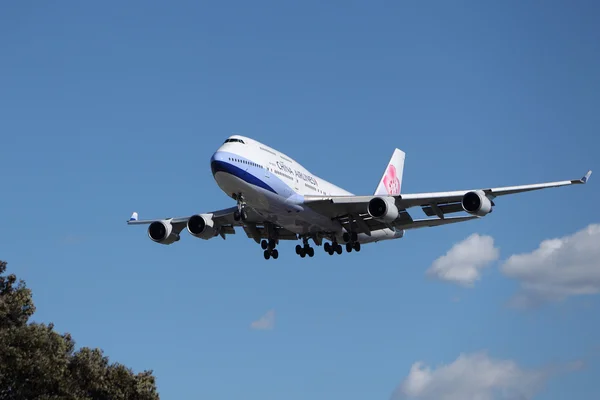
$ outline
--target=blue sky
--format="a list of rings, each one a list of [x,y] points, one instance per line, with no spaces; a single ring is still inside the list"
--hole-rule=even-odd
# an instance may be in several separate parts
[[[598,262],[594,252],[597,236],[587,237],[587,256],[576,246],[534,267],[505,264],[511,255],[534,252],[543,240],[568,236],[600,222],[598,177],[585,186],[547,190],[499,199],[494,213],[481,221],[408,232],[402,240],[366,246],[361,252],[329,257],[320,248],[313,259],[299,259],[290,243],[281,245],[279,260],[266,262],[258,245],[241,235],[204,242],[186,235],[173,247],[152,244],[143,228],[124,224],[133,210],[145,218],[187,215],[233,205],[212,179],[208,159],[226,137],[234,133],[250,136],[292,156],[317,175],[358,194],[372,194],[395,146],[407,152],[402,192],[434,191],[508,185],[578,178],[590,169],[599,171],[600,46],[599,5],[594,1],[464,2],[277,2],[11,2],[0,7],[0,148],[2,159],[0,258],[33,289],[38,321],[53,322],[59,331],[69,331],[80,346],[99,346],[112,359],[138,370],[153,369],[162,398],[343,399],[437,398],[429,383],[461,371],[446,392],[464,398],[501,389],[531,391],[540,399],[595,398],[600,340]],[[477,265],[479,278],[470,287],[427,274],[434,261],[474,233],[492,239],[499,256]],[[568,284],[546,266],[553,263],[590,283],[590,292],[546,299],[535,307],[515,308],[510,304],[523,282]],[[497,385],[481,386],[485,379],[459,367],[465,362],[477,371],[508,371]],[[273,309],[273,330],[254,330],[250,324]],[[521,380],[529,370],[543,386]],[[418,361],[431,370],[410,370]]]

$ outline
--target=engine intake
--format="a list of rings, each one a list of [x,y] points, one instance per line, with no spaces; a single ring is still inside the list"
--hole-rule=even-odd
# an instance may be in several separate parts
[[[170,222],[164,221],[155,221],[150,224],[148,230],[148,237],[155,242],[168,245],[180,240],[179,234],[172,232],[173,228]]]
[[[481,191],[472,191],[466,193],[463,197],[461,203],[464,210],[468,213],[474,215],[480,216],[484,216],[491,212],[492,212],[492,204],[488,197]]]
[[[370,200],[368,204],[367,210],[369,215],[375,219],[379,220],[383,222],[390,223],[396,220],[399,214],[398,208],[395,204],[395,199],[392,197],[377,197]]]
[[[195,237],[207,240],[214,237],[218,234],[218,230],[214,227],[214,221],[210,215],[195,215],[190,217],[187,224],[187,229],[190,234]]]

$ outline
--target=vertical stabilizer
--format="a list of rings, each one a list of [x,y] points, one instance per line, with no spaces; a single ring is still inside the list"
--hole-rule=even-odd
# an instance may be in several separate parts
[[[383,195],[399,195],[401,191],[403,173],[405,157],[405,153],[402,151],[396,148],[388,164],[374,195],[378,196]]]

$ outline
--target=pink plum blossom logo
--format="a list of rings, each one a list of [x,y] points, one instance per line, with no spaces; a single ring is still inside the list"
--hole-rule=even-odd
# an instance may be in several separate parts
[[[389,195],[400,195],[400,183],[395,166],[390,164],[383,179],[384,185]]]

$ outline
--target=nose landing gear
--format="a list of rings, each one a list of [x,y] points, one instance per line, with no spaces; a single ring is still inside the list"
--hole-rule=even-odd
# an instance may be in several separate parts
[[[248,218],[248,215],[246,209],[246,203],[242,194],[241,193],[233,195],[234,199],[236,199],[237,203],[237,207],[238,209],[234,212],[233,217],[235,221],[240,221],[240,219],[245,222]]]

